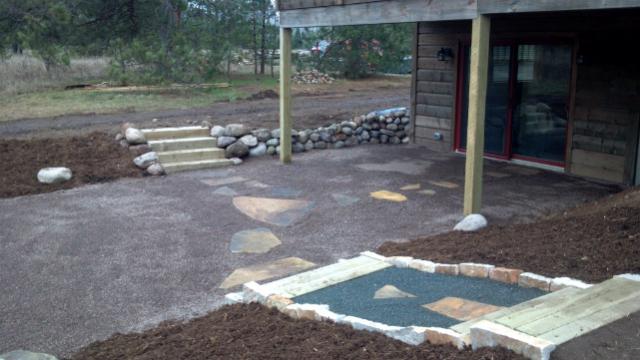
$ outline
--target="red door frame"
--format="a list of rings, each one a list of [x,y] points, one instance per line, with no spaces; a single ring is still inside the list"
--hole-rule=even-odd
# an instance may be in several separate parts
[[[567,162],[567,148],[566,143],[569,137],[570,128],[569,123],[572,120],[569,115],[571,111],[567,111],[567,125],[565,131],[564,161],[560,162],[514,154],[512,150],[512,145],[513,117],[515,101],[515,91],[517,83],[517,72],[518,68],[517,57],[518,45],[525,44],[532,44],[536,45],[545,44],[550,44],[554,45],[559,44],[572,46],[572,55],[570,73],[574,73],[573,68],[576,66],[575,59],[576,54],[574,50],[577,45],[575,37],[571,36],[569,37],[548,38],[542,37],[530,37],[506,39],[500,39],[492,41],[490,46],[510,46],[509,94],[508,105],[508,109],[506,117],[505,141],[503,151],[504,155],[500,154],[494,154],[485,152],[485,157],[503,160],[507,160],[516,159],[564,168]],[[465,71],[465,63],[467,47],[471,44],[469,39],[459,42],[458,57],[458,69],[456,85],[455,122],[454,150],[459,152],[466,153],[466,149],[462,147],[461,130],[462,125],[463,99],[465,89],[464,85]],[[569,89],[567,97],[567,105],[569,108],[574,92],[574,80],[570,79]]]

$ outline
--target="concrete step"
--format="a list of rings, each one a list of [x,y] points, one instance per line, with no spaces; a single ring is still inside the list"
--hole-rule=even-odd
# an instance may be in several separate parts
[[[168,128],[146,129],[141,130],[145,136],[146,140],[149,141],[159,140],[187,138],[192,137],[205,137],[209,136],[209,129],[205,127],[195,126],[189,127],[174,127]]]
[[[190,137],[188,138],[172,139],[148,141],[149,146],[156,152],[163,152],[183,150],[213,148],[217,147],[217,143],[216,139],[209,137]]]
[[[159,152],[157,153],[160,163],[166,163],[187,162],[196,161],[220,159],[225,159],[225,153],[223,149],[215,148],[205,148],[203,149],[196,149],[182,150]]]
[[[164,163],[162,165],[166,173],[169,174],[185,171],[205,169],[216,168],[220,167],[229,166],[233,164],[232,160],[224,159],[215,159],[213,160],[190,161],[186,162]]]

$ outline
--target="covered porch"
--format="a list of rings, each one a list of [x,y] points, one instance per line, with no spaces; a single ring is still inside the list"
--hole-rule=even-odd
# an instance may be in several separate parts
[[[334,0],[307,2],[306,1],[279,1],[281,32],[280,122],[282,138],[280,157],[283,163],[291,163],[291,104],[290,81],[292,28],[310,27],[415,22],[411,114],[415,124],[413,135],[414,142],[434,150],[445,152],[456,151],[466,153],[463,208],[465,214],[480,213],[482,206],[484,160],[486,156],[517,162],[530,160],[528,156],[517,157],[512,146],[514,102],[513,96],[507,98],[509,113],[505,115],[503,135],[498,135],[507,157],[494,157],[490,148],[497,140],[486,128],[487,113],[494,111],[487,95],[494,74],[493,63],[496,41],[515,40],[520,33],[534,34],[538,38],[545,36],[571,38],[567,79],[569,90],[565,102],[566,113],[563,117],[562,133],[553,129],[561,138],[552,145],[559,149],[553,161],[533,159],[531,165],[610,182],[632,184],[637,181],[638,125],[639,120],[637,72],[626,73],[627,80],[624,100],[615,95],[616,90],[598,93],[603,87],[610,90],[612,86],[592,77],[578,77],[578,65],[585,69],[584,73],[598,73],[598,69],[585,60],[588,56],[578,51],[580,43],[586,43],[579,35],[587,25],[586,18],[591,14],[605,16],[603,24],[612,20],[606,16],[616,16],[615,9],[640,8],[640,4],[633,1],[522,1],[515,5],[510,2],[490,0],[472,1],[459,0],[451,1],[438,0],[427,3],[415,0],[401,1]],[[551,15],[566,24],[562,27],[549,21],[537,22]],[[622,34],[623,25],[633,23],[628,19],[609,31]],[[442,49],[451,50],[451,57],[442,61],[438,58]],[[507,65],[507,72],[518,74],[517,65]],[[505,80],[515,89],[516,76]],[[518,56],[518,46],[513,44],[509,51]],[[520,151],[534,153],[537,149],[531,146]],[[539,137],[530,139],[529,145],[540,142]],[[583,90],[576,94],[578,80]],[[614,62],[608,68],[617,69],[619,64]]]

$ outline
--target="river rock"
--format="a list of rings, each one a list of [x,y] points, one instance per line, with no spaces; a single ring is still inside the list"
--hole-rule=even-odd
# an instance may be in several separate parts
[[[314,146],[315,149],[319,149],[322,150],[327,149],[327,143],[323,141],[319,141],[315,143]]]
[[[144,135],[141,130],[134,128],[130,127],[126,129],[125,136],[125,137],[128,143],[132,145],[145,144],[146,140]]]
[[[488,223],[485,217],[479,214],[471,214],[466,217],[454,227],[455,232],[456,231],[471,232],[479,230],[486,227]]]
[[[315,132],[311,134],[309,138],[310,138],[311,141],[316,142],[320,140],[320,136],[319,133]]]
[[[310,151],[314,149],[314,145],[313,141],[309,140],[310,141],[307,141],[304,145],[306,151]]]
[[[217,125],[211,128],[210,132],[210,136],[219,138],[220,137],[225,136],[225,128],[221,126]]]
[[[39,171],[37,175],[37,178],[40,183],[53,184],[65,182],[71,180],[72,176],[72,171],[65,167],[51,167],[47,168],[44,168]]]
[[[334,145],[334,148],[339,149],[345,147],[345,142],[343,141],[336,141]]]
[[[265,143],[261,142],[255,147],[249,151],[249,156],[253,157],[264,156],[267,152],[267,147]]]
[[[245,135],[238,140],[242,142],[246,145],[250,147],[254,147],[258,145],[258,140],[256,136],[252,135]]]
[[[137,157],[133,160],[135,165],[138,167],[142,169],[146,169],[151,165],[154,163],[158,162],[158,158],[156,152],[148,152]]]
[[[146,170],[146,172],[150,175],[155,176],[159,176],[164,174],[164,170],[161,164],[157,163],[152,163]]]
[[[271,146],[275,147],[279,145],[279,139],[277,138],[271,138],[273,139],[269,139],[266,143],[267,146]]]
[[[225,148],[230,145],[237,141],[235,137],[226,136],[222,136],[217,138],[217,146],[220,148]]]
[[[246,144],[241,141],[237,141],[232,144],[226,147],[225,152],[225,157],[229,159],[234,158],[242,158],[248,155],[249,155],[249,148]]]
[[[267,129],[261,128],[263,129],[260,129],[253,131],[253,135],[257,138],[259,142],[266,142],[271,139],[271,131]]]
[[[226,126],[224,135],[226,136],[230,136],[238,138],[251,133],[251,130],[246,126],[242,124],[230,124]]]
[[[343,134],[348,135],[346,136],[351,136],[353,133],[353,129],[350,127],[343,127],[341,130]]]
[[[275,155],[276,153],[276,147],[274,146],[268,146],[267,150],[267,154],[270,155]]]

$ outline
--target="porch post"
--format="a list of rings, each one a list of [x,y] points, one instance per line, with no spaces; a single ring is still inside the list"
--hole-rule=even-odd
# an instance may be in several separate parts
[[[488,70],[490,43],[490,18],[485,15],[480,15],[472,22],[472,34],[469,90],[467,143],[465,177],[464,208],[464,214],[480,213],[482,196],[485,117],[485,111],[488,75]]]
[[[290,163],[292,155],[291,136],[292,123],[291,118],[291,53],[292,47],[291,43],[292,33],[292,28],[280,28],[280,99],[280,159],[282,163]]]

